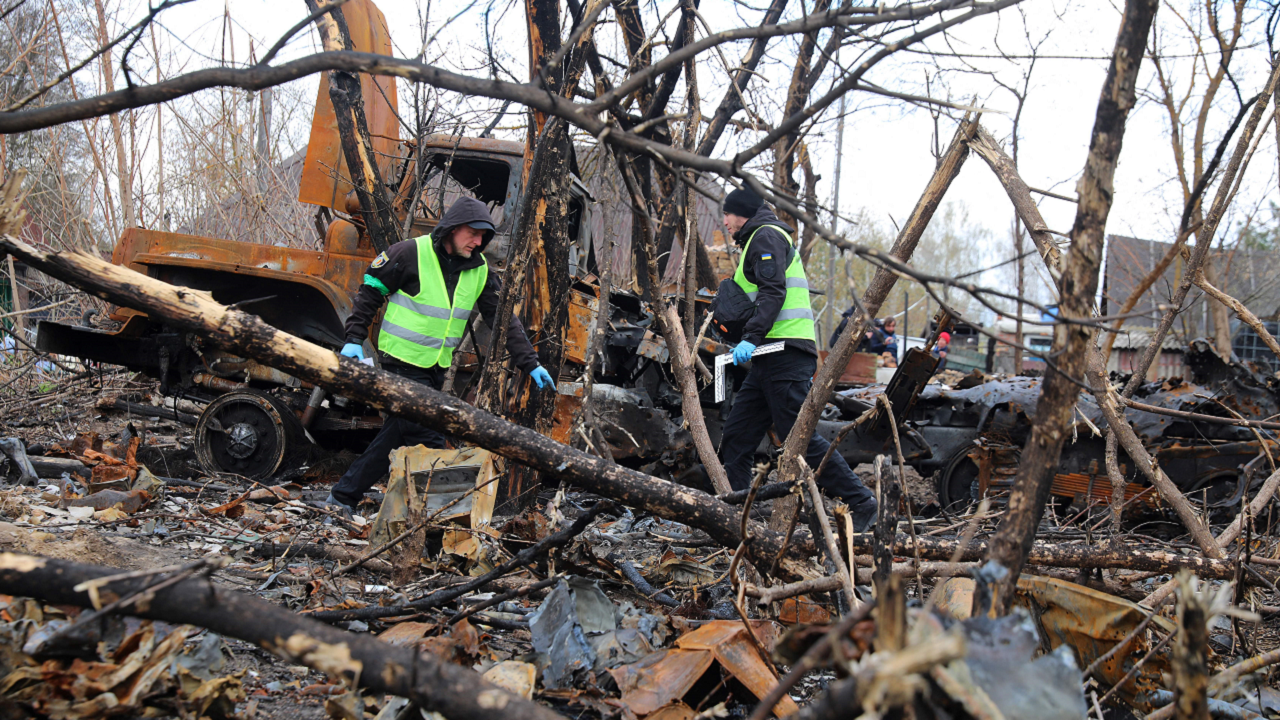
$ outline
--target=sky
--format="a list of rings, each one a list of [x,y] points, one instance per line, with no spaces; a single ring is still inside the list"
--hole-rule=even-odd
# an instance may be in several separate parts
[[[1020,8],[980,18],[926,44],[929,49],[974,56],[1025,55],[1038,46],[1019,129],[1019,169],[1029,186],[1071,196],[1084,163],[1099,95],[1120,19],[1120,7],[1107,0],[1026,0]],[[926,109],[876,95],[849,94],[841,167],[840,211],[848,217],[865,208],[867,216],[887,227],[906,218],[932,173],[935,120]],[[1156,90],[1153,64],[1147,61],[1139,78],[1140,100],[1130,117],[1115,181],[1115,201],[1107,226],[1108,233],[1171,240],[1181,209],[1181,193],[1175,182],[1167,113],[1151,97]],[[1009,150],[1015,98],[997,83],[1020,84],[1030,60],[979,57],[944,59],[944,70],[924,54],[901,54],[872,70],[867,79],[883,86],[985,108],[983,123]],[[434,0],[430,8],[428,61],[483,77],[485,1]],[[1001,259],[1011,256],[1012,206],[995,176],[979,158],[971,156],[946,199],[966,204],[972,221],[989,229],[992,242],[983,257]],[[209,64],[199,56],[218,46],[224,7],[202,0],[167,12],[161,18],[175,52],[192,54],[188,67]],[[259,52],[305,15],[305,3],[276,0],[223,0],[245,48],[245,36],[254,36]],[[526,42],[522,4],[495,2],[489,10],[497,54],[508,71],[525,78]],[[1156,26],[1172,76],[1184,77],[1189,71],[1187,28],[1197,24],[1192,9],[1176,5],[1163,5]],[[1275,129],[1265,134],[1244,182],[1238,207],[1251,208],[1270,200],[1278,200]],[[774,41],[759,78],[753,79],[750,97],[769,110],[781,103],[790,76],[788,41]],[[399,56],[416,54],[422,45],[421,19],[425,1],[381,0]],[[834,118],[817,129],[809,144],[822,180],[822,202],[831,202],[837,157]],[[755,23],[757,15],[728,0],[702,0],[701,11],[714,31]],[[1247,97],[1266,82],[1265,46],[1242,49],[1233,75]],[[718,102],[723,91],[719,59],[709,54],[699,71],[705,113]],[[1072,202],[1038,197],[1041,211],[1050,230],[1069,233],[1076,209]],[[1232,90],[1223,89],[1210,122],[1208,136],[1214,143],[1238,106]],[[316,51],[315,33],[306,31],[284,49],[283,60]],[[954,132],[956,121],[943,115],[937,122],[943,148]],[[728,61],[735,64],[747,45],[723,45]],[[716,155],[727,158],[733,139],[723,141]],[[602,50],[621,58],[625,53],[602,42]],[[316,78],[300,81],[313,95]],[[796,16],[798,3],[792,2],[786,20]],[[972,266],[971,258],[957,258],[957,264]],[[656,6],[665,14],[671,3]]]

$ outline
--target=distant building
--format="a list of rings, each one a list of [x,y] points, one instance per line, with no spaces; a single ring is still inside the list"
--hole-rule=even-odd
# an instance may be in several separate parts
[[[1280,328],[1280,255],[1276,251],[1232,249],[1211,252],[1221,289],[1239,300],[1264,321],[1269,330]],[[1141,282],[1171,250],[1172,244],[1116,235],[1108,235],[1100,309],[1104,316],[1118,313]],[[1184,277],[1186,261],[1179,252],[1164,272],[1140,298],[1132,310],[1137,315],[1123,319],[1124,331],[1117,339],[1108,369],[1128,370],[1149,342],[1149,331],[1156,326],[1165,312]],[[1185,307],[1162,344],[1159,369],[1153,368],[1149,378],[1185,375],[1182,352],[1191,339],[1209,336],[1208,302],[1203,293],[1193,288]],[[1280,361],[1253,331],[1233,317],[1231,323],[1232,349],[1239,359],[1258,363],[1273,371],[1280,369]]]
[[[1032,352],[1023,352],[1021,371],[1042,371],[1047,367],[1042,356],[1048,353],[1052,345],[1052,326],[1040,324],[1041,317],[1039,313],[1023,315],[1023,347]],[[998,316],[996,322],[990,327],[990,331],[1003,341],[988,340],[987,348],[990,371],[998,373],[1013,374],[1015,349],[1010,343],[1015,342],[1017,335],[1017,318],[1012,316]]]
[[[1154,327],[1137,325],[1125,324],[1117,335],[1107,363],[1107,371],[1112,372],[1132,373],[1139,359],[1150,343]],[[1190,378],[1190,370],[1184,361],[1184,355],[1186,344],[1169,333],[1161,344],[1161,351],[1149,369],[1146,377],[1148,381],[1161,380],[1173,377]]]
[[[1270,251],[1225,250],[1211,253],[1222,289],[1242,302],[1263,320],[1280,320],[1280,253]],[[1172,244],[1117,235],[1108,235],[1102,291],[1101,311],[1103,315],[1117,314],[1134,290],[1172,248]],[[1141,298],[1134,308],[1139,315],[1123,320],[1126,325],[1154,327],[1164,312],[1159,306],[1168,306],[1184,275],[1186,261],[1179,253],[1163,274]],[[1209,335],[1205,314],[1207,303],[1199,291],[1195,289],[1187,298],[1192,301],[1175,323],[1173,330],[1183,344],[1194,338]]]

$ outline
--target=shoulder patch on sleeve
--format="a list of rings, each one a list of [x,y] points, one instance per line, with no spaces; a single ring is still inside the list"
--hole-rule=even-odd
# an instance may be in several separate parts
[[[762,260],[771,260],[773,256],[771,255],[773,254],[762,254],[761,259]]]
[[[377,256],[373,261],[370,266],[372,268],[377,268],[381,267],[387,263],[389,259],[386,252],[384,251]]]
[[[762,256],[762,259],[756,264],[755,271],[756,275],[760,278],[767,279],[773,279],[777,272],[776,263],[771,256]]]

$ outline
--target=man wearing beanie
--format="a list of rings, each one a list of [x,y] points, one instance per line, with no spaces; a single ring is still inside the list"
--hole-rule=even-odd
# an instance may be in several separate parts
[[[723,427],[720,451],[730,484],[736,491],[749,487],[752,456],[771,425],[781,439],[787,436],[811,387],[817,361],[814,320],[803,265],[793,241],[795,231],[783,224],[757,194],[745,188],[730,192],[724,202],[724,227],[742,249],[734,281],[756,304],[756,313],[746,324],[741,342],[733,349],[734,364],[752,363]],[[876,500],[838,452],[833,454],[817,484],[850,507],[856,531],[864,531],[875,521],[877,507]],[[816,469],[830,446],[826,439],[814,434],[805,454],[810,467]],[[783,341],[785,350],[751,359],[751,354],[761,344]]]

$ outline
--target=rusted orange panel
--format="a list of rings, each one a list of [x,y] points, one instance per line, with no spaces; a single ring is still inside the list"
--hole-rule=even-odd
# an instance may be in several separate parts
[[[565,358],[581,365],[585,365],[591,327],[598,305],[598,300],[590,295],[573,289],[571,293],[569,309],[569,324],[565,340]]]
[[[745,629],[741,622],[717,620],[708,623],[677,640],[677,648],[656,652],[635,663],[610,670],[622,693],[622,701],[636,716],[644,716],[684,697],[711,667],[713,659],[759,699],[765,697],[776,684],[777,680],[745,635]],[[767,622],[752,622],[766,648],[775,642],[774,625]],[[773,709],[779,717],[797,712],[798,706],[785,694]]]
[[[358,289],[372,255],[348,255],[225,240],[198,236],[131,228],[124,232],[114,251],[112,262],[152,276],[162,267],[195,267],[255,277],[277,278],[312,286],[330,298],[335,308],[349,309],[352,297]]]
[[[722,666],[758,698],[763,699],[777,683],[777,679],[770,671],[751,642],[745,635],[746,630],[742,624],[736,621],[719,620],[710,622],[676,641],[681,649],[708,649]],[[776,641],[773,624],[765,622],[753,622],[752,626],[764,647],[771,647]],[[797,712],[799,707],[785,694],[774,706],[775,714],[780,717]]]
[[[1090,476],[1077,473],[1055,474],[1051,490],[1053,495],[1081,498],[1088,496],[1092,501],[1109,502],[1112,491],[1110,480],[1106,475],[1095,475],[1090,486]],[[1159,496],[1151,487],[1128,483],[1124,492],[1124,501],[1129,501],[1141,495],[1137,503],[1155,507],[1159,501]]]
[[[325,73],[319,86],[312,128],[301,178],[298,201],[345,210],[344,198],[353,189],[342,150],[335,112],[329,96],[329,81]],[[384,181],[388,181],[395,166],[395,157],[399,152],[398,102],[394,77],[359,74],[365,113],[374,153]],[[371,0],[351,0],[342,9],[356,51],[392,55],[392,48],[385,17]]]
[[[566,445],[570,442],[574,419],[583,402],[582,398],[573,395],[559,394],[556,399],[551,436],[552,440]]]

